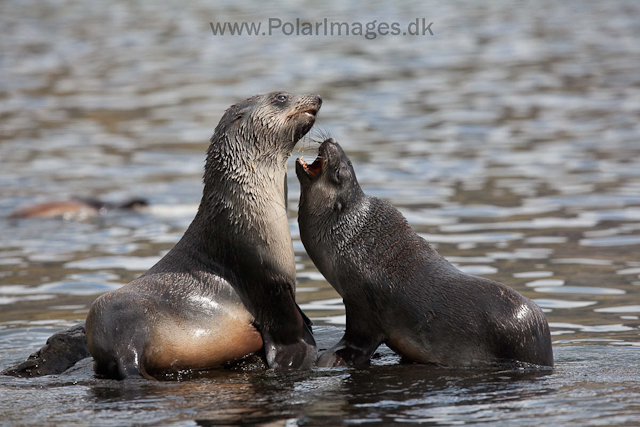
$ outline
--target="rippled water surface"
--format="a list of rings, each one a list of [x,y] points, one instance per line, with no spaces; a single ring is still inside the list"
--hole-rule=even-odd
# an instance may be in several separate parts
[[[253,94],[282,89],[298,93],[320,93],[325,100],[317,124],[337,139],[349,154],[365,192],[388,200],[402,211],[416,230],[463,271],[501,281],[538,303],[546,313],[553,334],[556,369],[542,372],[451,370],[401,364],[387,348],[381,349],[370,367],[278,374],[270,372],[216,372],[179,382],[117,382],[93,379],[88,360],[66,375],[33,380],[0,378],[0,424],[146,424],[201,425],[233,423],[316,424],[418,422],[430,424],[473,423],[537,425],[640,424],[640,19],[640,4],[634,1],[592,2],[475,2],[372,4],[289,2],[280,6],[230,2],[167,2],[161,6],[132,2],[5,1],[0,3],[0,236],[0,369],[25,358],[56,331],[83,320],[94,297],[132,280],[154,264],[180,238],[196,211],[202,191],[201,176],[208,139],[226,107]],[[209,21],[267,21],[270,16],[283,20],[396,21],[404,25],[422,16],[433,22],[434,36],[392,37],[212,36]],[[342,300],[315,269],[299,241],[296,219],[298,187],[291,161],[289,177],[289,215],[298,264],[298,301],[315,323],[321,349],[338,341],[345,321]],[[111,211],[91,219],[10,220],[5,217],[20,205],[73,197],[96,197],[115,202],[132,197],[146,197],[151,205],[142,212]],[[307,138],[293,155],[314,158],[314,144]]]

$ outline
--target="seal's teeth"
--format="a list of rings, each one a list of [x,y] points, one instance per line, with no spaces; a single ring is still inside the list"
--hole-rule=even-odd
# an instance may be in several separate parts
[[[308,165],[301,156],[298,160],[301,165],[302,165],[304,170],[308,173],[309,173],[309,169]]]

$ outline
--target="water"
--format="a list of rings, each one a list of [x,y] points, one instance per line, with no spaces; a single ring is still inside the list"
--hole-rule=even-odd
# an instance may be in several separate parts
[[[366,6],[330,1],[320,5],[291,1],[277,7],[255,2],[222,4],[167,2],[160,7],[136,2],[94,4],[8,0],[0,5],[3,32],[0,48],[0,369],[23,359],[54,332],[83,320],[94,297],[136,278],[172,247],[194,216],[202,192],[201,176],[208,139],[225,108],[242,98],[277,89],[321,94],[325,101],[317,123],[339,141],[350,156],[364,190],[397,205],[418,232],[462,270],[502,281],[542,306],[552,329],[556,367],[552,372],[457,371],[401,364],[385,347],[370,367],[281,374],[266,372],[218,372],[180,382],[126,384],[92,379],[87,362],[65,376],[32,380],[0,378],[1,424],[62,423],[203,425],[234,422],[324,424],[389,422],[595,425],[640,424],[640,256],[640,37],[639,5],[634,1],[541,3],[477,2],[370,4]],[[287,20],[397,21],[404,24],[423,16],[433,23],[434,36],[394,37],[212,36],[208,22]],[[307,257],[299,240],[296,219],[298,188],[291,160],[289,167],[289,215],[298,267],[298,301],[315,323],[321,349],[338,341],[344,324],[344,305]],[[19,205],[74,196],[98,196],[110,202],[145,196],[151,207],[142,213],[110,212],[95,219],[10,221],[4,218]],[[293,155],[314,158],[313,144],[306,140]]]
[[[420,423],[439,425],[487,423],[493,425],[610,425],[619,423],[636,424],[640,408],[640,384],[629,379],[638,373],[638,368],[629,369],[629,360],[637,356],[635,349],[592,344],[588,346],[563,345],[556,348],[557,368],[552,371],[504,371],[440,369],[414,364],[402,366],[387,348],[381,350],[370,366],[350,369],[338,368],[286,373],[213,371],[206,375],[179,382],[168,382],[96,380],[92,378],[90,360],[86,359],[72,372],[53,378],[3,380],[3,388],[11,398],[0,403],[6,422],[85,424],[88,420],[97,425],[154,424],[178,426],[235,424],[241,422],[263,425],[337,425],[356,423]],[[315,333],[321,345],[339,339],[339,329],[332,327],[318,327]]]

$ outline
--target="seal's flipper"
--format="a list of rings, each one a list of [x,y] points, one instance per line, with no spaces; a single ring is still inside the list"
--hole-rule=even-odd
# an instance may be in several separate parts
[[[322,354],[318,361],[317,366],[321,367],[348,366],[368,363],[375,350],[385,341],[385,336],[377,325],[368,318],[360,315],[358,311],[354,312],[347,306],[347,317],[346,331],[342,339],[334,346],[326,352]]]
[[[326,352],[321,355],[316,366],[323,367],[348,366],[364,364],[369,362],[374,352],[384,340],[382,335],[373,336],[365,330],[361,331],[354,330],[348,323],[347,331],[341,340],[334,346]],[[347,322],[349,323],[349,316],[347,316]]]
[[[296,306],[298,310],[302,317],[305,324],[309,329],[312,333],[312,328],[313,324],[312,320],[304,313],[297,303],[296,302]]]
[[[312,343],[308,342],[308,338],[314,339],[306,333],[303,339],[297,339],[292,343],[285,344],[272,341],[268,343],[265,339],[265,348],[267,363],[270,369],[278,370],[289,369],[307,369],[313,366],[317,359],[317,353],[314,340]]]
[[[282,307],[270,307],[270,313],[262,313],[262,317],[275,317],[276,323],[261,322],[256,318],[256,327],[260,332],[263,340],[266,357],[269,368],[278,370],[295,368],[306,369],[314,365],[317,359],[316,344],[309,325],[310,321],[295,302],[293,292],[288,299],[283,295],[279,301]]]

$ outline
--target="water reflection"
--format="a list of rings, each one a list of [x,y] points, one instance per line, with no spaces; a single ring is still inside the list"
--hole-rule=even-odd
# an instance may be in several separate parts
[[[157,263],[162,258],[159,256],[146,257],[124,256],[117,256],[113,257],[108,257],[90,258],[64,264],[64,268],[77,269],[93,270],[104,269],[123,269],[143,272],[147,270]]]
[[[560,287],[552,286],[553,287],[545,286],[540,286],[535,288],[535,292],[550,293],[558,293],[581,294],[613,295],[621,295],[627,292],[624,290],[612,288],[593,287],[571,286],[564,286]]]
[[[553,299],[535,299],[536,304],[543,308],[580,308],[590,306],[597,303],[594,301],[568,301]]]
[[[518,278],[530,278],[545,277],[549,277],[554,275],[555,274],[551,271],[532,271],[528,272],[523,272],[515,273],[514,272],[513,277]]]
[[[565,284],[565,280],[559,279],[540,279],[529,282],[526,283],[525,286],[530,287],[537,287],[541,286],[548,287],[562,286]]]

